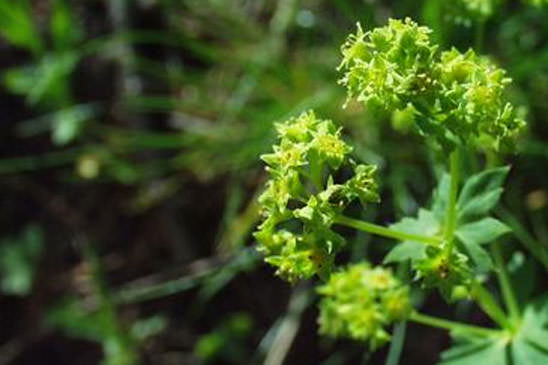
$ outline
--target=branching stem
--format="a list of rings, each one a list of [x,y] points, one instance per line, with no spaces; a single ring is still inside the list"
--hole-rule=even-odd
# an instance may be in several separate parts
[[[510,315],[510,317],[513,323],[519,320],[520,316],[520,309],[511,284],[509,278],[505,263],[504,262],[499,244],[495,242],[491,244],[491,253],[494,259],[496,267],[496,271],[499,282],[506,307]]]
[[[472,285],[472,294],[474,298],[483,311],[494,321],[500,326],[507,329],[512,329],[512,326],[505,313],[497,303],[493,295],[478,282],[474,281]]]
[[[454,243],[454,233],[456,225],[457,215],[457,200],[460,170],[460,153],[457,147],[450,155],[450,185],[444,229],[444,239],[448,242],[447,247],[447,256],[450,257]]]
[[[451,331],[458,331],[464,333],[468,333],[473,335],[477,335],[486,337],[493,336],[497,336],[501,334],[501,331],[493,329],[447,320],[440,318],[431,316],[417,312],[414,312],[409,316],[408,320],[425,325],[438,328],[445,329]]]
[[[431,244],[439,244],[441,240],[439,237],[434,237],[418,235],[405,232],[402,232],[371,223],[351,218],[342,215],[335,218],[335,223],[360,230],[366,232],[377,235],[402,241],[412,241],[419,242],[430,245]]]

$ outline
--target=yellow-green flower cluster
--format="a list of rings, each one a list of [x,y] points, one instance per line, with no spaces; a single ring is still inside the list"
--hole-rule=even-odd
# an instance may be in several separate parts
[[[334,220],[352,200],[359,199],[363,204],[378,200],[376,183],[374,178],[376,166],[356,164],[349,155],[352,150],[341,138],[341,132],[332,121],[318,119],[313,112],[307,112],[278,125],[279,144],[275,145],[273,153],[263,155],[262,159],[267,163],[270,179],[266,185],[266,189],[259,199],[264,219],[255,235],[259,244],[258,248],[264,255],[267,262],[277,267],[277,274],[290,281],[294,281],[300,278],[309,278],[316,274],[325,276],[330,272],[334,256],[344,243],[344,238],[331,229]],[[351,177],[341,182],[336,182],[334,177],[345,174],[336,174],[338,170],[352,173]]]
[[[417,24],[409,19],[403,21],[391,19],[387,26],[364,32],[359,25],[357,33],[350,36],[342,48],[343,59],[339,67],[344,74],[340,81],[347,89],[349,97],[364,102],[367,106],[388,111],[403,110],[414,113],[413,126],[420,134],[430,137],[446,150],[451,150],[460,144],[498,150],[502,147],[511,147],[512,142],[526,123],[517,115],[515,108],[505,99],[504,92],[511,80],[505,76],[505,71],[499,68],[486,58],[477,56],[472,50],[462,54],[455,49],[439,53],[436,45],[431,44],[429,37],[430,30]]]
[[[504,145],[509,146],[526,123],[518,117],[514,108],[504,97],[505,88],[512,80],[505,76],[505,71],[499,68],[486,58],[478,56],[471,49],[463,54],[454,49],[441,53],[440,62],[436,65],[439,82],[439,95],[436,99],[437,107],[433,109],[436,114],[444,116],[440,120],[447,128],[463,142],[476,139],[479,144],[492,146],[497,149]]]
[[[319,305],[320,311],[319,319],[320,333],[336,337],[345,337],[369,342],[371,348],[375,349],[389,341],[390,337],[386,327],[396,321],[405,319],[411,311],[408,288],[404,285],[387,269],[380,267],[372,267],[366,262],[350,266],[343,270],[332,274],[327,283],[317,289],[322,298]]]
[[[429,36],[431,32],[430,28],[419,26],[408,18],[404,22],[397,20],[391,19],[388,26],[375,29],[369,32],[364,32],[358,23],[357,34],[351,34],[341,48],[343,59],[338,69],[345,73],[339,83],[347,87],[349,97],[364,102],[370,106],[380,107],[388,110],[404,108],[412,99],[414,94],[428,91],[432,82],[429,72],[437,47],[430,44]]]

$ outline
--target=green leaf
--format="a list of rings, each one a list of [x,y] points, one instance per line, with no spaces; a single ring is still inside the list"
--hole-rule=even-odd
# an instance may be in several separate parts
[[[441,227],[434,214],[430,211],[421,208],[419,210],[417,218],[406,217],[398,222],[391,225],[390,228],[397,231],[426,236],[434,236],[440,232]],[[405,241],[395,246],[386,256],[383,263],[399,262],[409,259],[422,259],[426,258],[426,246],[423,242]]]
[[[471,341],[467,339],[462,343],[457,345],[442,353],[442,360],[441,365],[464,365],[493,364],[502,365],[506,364],[505,342],[498,339],[472,339]]]
[[[421,208],[419,210],[417,218],[406,217],[394,224],[390,225],[390,228],[397,231],[415,234],[425,236],[434,236],[440,232],[441,227],[435,215],[431,211]]]
[[[548,296],[546,295],[528,304],[525,309],[519,330],[511,339],[503,332],[498,336],[482,339],[474,337],[465,337],[462,333],[458,334],[454,333],[455,345],[447,351],[443,352],[441,365],[475,365],[479,364],[516,365],[533,365],[548,364],[548,345],[546,341],[548,337]]]
[[[548,337],[548,296],[545,295],[527,306],[524,312],[522,324],[520,330],[512,344],[512,352],[514,364],[527,365],[548,364],[548,344],[546,340]]]
[[[491,258],[487,252],[479,245],[474,243],[461,241],[464,247],[469,256],[475,264],[479,272],[482,273],[489,271],[493,267],[493,263]]]
[[[12,295],[22,296],[28,294],[32,287],[37,265],[43,250],[43,233],[39,226],[30,225],[21,233],[20,237],[4,239],[0,244],[0,272],[1,276],[0,285],[2,292]]]
[[[83,32],[81,27],[72,15],[71,9],[69,5],[71,3],[64,0],[54,0],[50,24],[50,29],[54,45],[57,51],[67,50],[75,46],[77,42],[83,38]]]
[[[458,211],[458,218],[460,222],[469,221],[469,220],[486,214],[497,204],[503,191],[502,186],[510,168],[506,166],[487,170],[472,176],[466,181],[463,187],[457,203]]]
[[[13,45],[25,48],[37,54],[43,49],[42,41],[34,21],[31,7],[28,0],[19,0],[17,1],[0,1],[0,35]]]
[[[511,231],[508,226],[494,218],[488,217],[472,223],[461,226],[455,231],[455,235],[463,242],[467,244],[474,244],[478,245],[491,242],[495,240],[499,237]]]
[[[470,200],[463,206],[458,206],[458,221],[461,223],[466,222],[479,217],[486,215],[490,210],[496,206],[503,192],[503,188],[497,188],[497,189],[484,193],[475,197]]]
[[[410,259],[414,260],[417,259],[422,259],[426,258],[426,244],[422,243],[410,241],[406,241],[398,244],[384,257],[383,263],[385,264],[404,261]]]

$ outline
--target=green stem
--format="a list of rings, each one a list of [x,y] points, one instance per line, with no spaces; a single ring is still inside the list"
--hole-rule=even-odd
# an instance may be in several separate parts
[[[519,320],[520,316],[520,309],[511,284],[509,278],[504,261],[502,255],[500,247],[495,241],[491,246],[491,252],[494,258],[496,269],[497,276],[501,287],[502,293],[504,299],[505,305],[509,313],[511,318],[514,322]]]
[[[447,320],[423,314],[416,312],[412,312],[408,319],[410,321],[433,327],[445,329],[450,331],[454,331],[465,332],[471,334],[483,336],[489,336],[500,335],[501,332],[499,330],[491,329],[483,327]]]
[[[441,240],[437,237],[432,237],[413,234],[405,232],[396,231],[386,227],[363,221],[347,217],[342,215],[335,218],[335,223],[342,225],[373,234],[402,241],[411,241],[420,242],[426,244],[439,244]]]
[[[317,161],[313,161],[310,165],[310,178],[315,186],[318,190],[319,191],[323,191],[324,189],[324,185],[322,181],[322,174],[323,176],[322,165]]]
[[[474,298],[478,304],[487,315],[500,326],[503,328],[510,329],[512,328],[511,324],[508,320],[505,313],[497,303],[491,293],[487,290],[478,282],[474,281],[472,285],[472,293]]]
[[[456,210],[460,170],[460,153],[457,147],[450,155],[450,187],[444,229],[444,239],[448,242],[447,251],[448,256],[450,256],[454,243],[454,239],[453,238],[456,225],[457,215],[457,208]]]
[[[474,38],[475,44],[475,50],[477,53],[481,53],[483,48],[484,39],[485,31],[485,20],[480,20],[477,24],[476,26],[475,39]]]
[[[405,340],[407,321],[403,321],[396,324],[394,328],[391,340],[390,345],[389,351],[387,356],[386,365],[399,365],[402,351]]]

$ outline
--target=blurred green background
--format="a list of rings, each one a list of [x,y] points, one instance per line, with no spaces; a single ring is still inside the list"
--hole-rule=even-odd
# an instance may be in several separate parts
[[[0,185],[2,192],[0,207],[0,364],[326,364],[383,364],[389,349],[371,355],[363,344],[318,337],[312,283],[304,283],[291,287],[274,276],[253,248],[252,231],[258,219],[256,198],[266,177],[258,156],[270,150],[274,138],[272,124],[310,108],[344,126],[345,135],[355,142],[357,156],[365,162],[379,164],[383,204],[369,210],[365,218],[385,224],[412,213],[427,200],[443,167],[418,137],[409,134],[398,116],[375,117],[353,102],[343,109],[346,94],[336,81],[340,46],[358,21],[367,29],[384,24],[389,17],[409,17],[434,29],[433,37],[444,48],[475,49],[493,58],[514,79],[510,97],[523,108],[529,126],[516,155],[506,157],[513,167],[499,216],[514,228],[516,251],[511,259],[524,296],[545,290],[548,264],[548,6],[541,1],[349,0],[0,0]],[[401,364],[433,364],[450,341],[443,332],[410,326]],[[344,260],[378,256],[367,235],[357,234]],[[454,313],[434,295],[423,304],[441,316]],[[461,2],[493,5],[490,14],[471,14]],[[463,302],[456,314],[484,321],[475,310]],[[466,165],[471,172],[484,159],[468,158]]]

